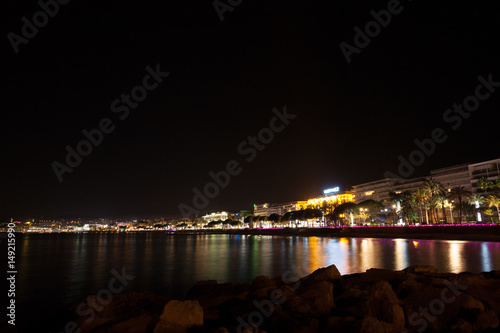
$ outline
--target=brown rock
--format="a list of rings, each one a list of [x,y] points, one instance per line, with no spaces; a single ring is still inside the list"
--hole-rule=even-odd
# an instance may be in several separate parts
[[[164,309],[159,322],[155,328],[153,333],[184,333],[189,328],[195,327],[203,325],[203,310],[198,301],[182,301],[172,300],[165,305]]]
[[[279,298],[283,301],[287,301],[285,300],[290,299],[296,296],[296,291],[292,288],[288,286],[282,286],[276,289],[279,290],[281,292],[280,295],[283,295]]]
[[[315,271],[306,278],[307,282],[307,283],[311,283],[323,281],[328,281],[332,282],[339,279],[342,279],[342,277],[335,265],[332,265],[325,268],[322,268]]]
[[[498,316],[491,310],[484,313],[479,314],[476,318],[472,326],[473,330],[479,330],[477,331],[484,330],[485,330],[489,328],[497,328],[499,325],[499,321]]]
[[[401,288],[406,291],[406,292],[411,293],[418,291],[419,289],[423,287],[423,284],[419,282],[412,278],[405,281],[401,284]]]
[[[362,303],[359,309],[361,315],[368,317],[373,317],[378,320],[387,323],[392,324],[397,327],[402,328],[405,326],[405,319],[404,312],[400,305],[396,294],[390,285],[387,281],[380,281],[369,288],[370,293],[368,295]]]
[[[311,313],[311,305],[307,302],[301,297],[297,296],[292,297],[294,298],[287,299],[287,300],[283,305],[284,308],[291,312],[304,313]]]
[[[333,283],[325,281],[320,282],[312,285],[301,293],[300,296],[307,302],[311,305],[311,314],[316,316],[329,314],[331,310],[335,306],[334,302],[333,293]]]
[[[386,281],[379,281],[373,285],[370,289],[372,297],[381,299],[382,300],[392,304],[396,304],[399,303],[399,299],[398,299],[396,294],[389,283]]]
[[[474,310],[482,312],[485,310],[484,304],[480,301],[467,294],[464,294],[464,300],[462,306],[463,309],[469,311],[474,311]]]
[[[79,317],[76,321],[83,332],[99,331],[99,328],[110,327],[118,323],[134,318],[137,320],[143,320],[142,314],[150,314],[157,318],[161,313],[165,305],[169,300],[165,297],[159,296],[149,292],[132,292],[113,295],[110,304],[102,305],[98,302],[97,295],[90,296],[85,300],[85,304],[90,308],[94,309],[95,317],[91,321],[89,316]]]
[[[466,288],[465,293],[472,295],[475,299],[480,301],[490,309],[494,311],[498,315],[500,315],[500,295],[499,280],[494,278],[486,278],[480,275],[474,276],[468,276],[464,274],[460,274],[458,279],[458,283]]]
[[[348,288],[342,293],[342,297],[351,298],[359,298],[367,296],[370,293],[366,290],[363,290],[355,288]]]

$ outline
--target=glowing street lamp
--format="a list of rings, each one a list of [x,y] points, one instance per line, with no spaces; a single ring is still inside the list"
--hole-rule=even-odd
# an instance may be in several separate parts
[[[453,223],[453,219],[452,206],[453,208],[452,202],[454,201],[448,202],[446,199],[445,203],[445,207],[449,207],[450,211],[450,215],[452,223]]]
[[[479,211],[480,205],[478,201],[476,199],[475,203],[475,207],[477,211],[477,220],[478,222],[482,222],[482,217],[480,212]]]

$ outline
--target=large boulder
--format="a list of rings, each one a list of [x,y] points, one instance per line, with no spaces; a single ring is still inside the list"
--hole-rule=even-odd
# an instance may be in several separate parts
[[[278,281],[276,279],[272,279],[266,276],[257,276],[253,281],[250,289],[249,298],[254,299],[269,299],[270,295],[272,291],[277,289],[279,285]]]
[[[187,329],[200,326],[203,326],[203,310],[198,301],[184,301],[172,300],[165,305],[164,309],[159,322],[155,328],[153,333],[182,333],[187,332]]]
[[[379,281],[369,288],[370,292],[365,301],[362,307],[363,311],[366,315],[371,316],[379,320],[396,326],[402,328],[405,326],[405,321],[404,312],[399,303],[399,299],[389,283],[386,281]]]
[[[480,274],[476,275],[464,274],[458,274],[457,284],[465,287],[466,288],[464,292],[468,294],[473,296],[476,300],[480,301],[489,308],[499,315],[500,315],[500,281],[495,278],[489,278],[485,277]]]
[[[335,305],[333,295],[333,284],[325,280],[321,281],[321,282],[314,284],[302,291],[300,295],[311,307],[311,314],[315,316],[325,315],[329,314],[332,309]]]
[[[351,288],[346,289],[337,299],[338,307],[343,308],[346,313],[343,315],[348,315],[365,318],[370,317],[382,322],[390,324],[401,329],[405,327],[405,316],[399,300],[395,292],[387,281],[379,281],[365,289]]]
[[[479,314],[476,318],[472,326],[473,330],[478,331],[489,329],[495,329],[499,327],[499,321],[498,317],[496,313],[492,311],[487,311],[487,312]]]
[[[462,306],[463,309],[467,311],[474,312],[484,312],[485,308],[483,303],[469,295],[465,294],[464,295],[464,300]]]
[[[311,284],[323,281],[333,282],[336,280],[341,280],[342,278],[341,274],[340,273],[335,265],[332,265],[325,268],[322,268],[315,271],[307,277],[301,280],[303,281],[307,284]]]
[[[290,298],[289,297],[283,305],[283,306],[286,310],[292,313],[304,313],[302,314],[311,313],[312,311],[311,305],[310,303],[305,301],[302,297],[298,296],[293,296],[295,297]]]
[[[129,327],[141,327],[140,330],[144,327],[154,326],[165,305],[169,299],[149,292],[132,292],[113,295],[109,304],[103,304],[107,300],[101,300],[95,295],[88,296],[84,302],[88,308],[93,310],[94,318],[87,315],[78,317],[75,321],[82,333],[91,332],[98,332],[101,330],[109,330],[112,332],[124,331],[120,328],[125,326],[119,324],[129,320]],[[78,303],[73,310],[76,310],[76,306],[83,303]],[[82,308],[86,311],[86,307]]]

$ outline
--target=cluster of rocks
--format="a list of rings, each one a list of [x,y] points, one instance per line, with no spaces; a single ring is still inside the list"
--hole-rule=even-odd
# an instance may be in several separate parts
[[[453,274],[440,272],[432,266],[414,266],[401,271],[371,269],[363,273],[342,276],[335,266],[329,266],[295,282],[290,283],[281,277],[271,278],[259,275],[251,284],[219,284],[215,281],[201,281],[191,288],[184,300],[172,300],[148,293],[134,293],[118,295],[87,324],[81,317],[77,322],[83,332],[215,332],[219,333],[230,332],[358,332],[369,333],[434,332],[499,332],[500,302],[500,271],[476,274],[468,273]]]

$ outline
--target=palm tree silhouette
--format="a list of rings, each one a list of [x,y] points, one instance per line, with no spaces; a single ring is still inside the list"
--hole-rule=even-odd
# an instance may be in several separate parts
[[[483,220],[482,215],[482,213],[480,209],[480,205],[484,204],[485,200],[486,199],[482,196],[478,194],[473,194],[469,199],[468,203],[474,205],[475,208],[476,218],[479,213],[482,221]]]
[[[452,200],[453,200],[457,199],[459,203],[459,222],[462,223],[462,202],[463,200],[471,197],[472,193],[464,188],[463,186],[457,186],[452,188],[450,192],[448,193],[448,197]]]
[[[421,187],[426,195],[427,198],[430,205],[431,211],[431,216],[434,221],[437,222],[437,213],[435,209],[437,206],[436,197],[445,193],[444,188],[442,184],[431,177],[431,178],[426,178]]]
[[[489,207],[494,207],[497,209],[497,213],[499,217],[499,222],[500,220],[500,193],[494,193],[496,194],[489,195],[485,200]]]

